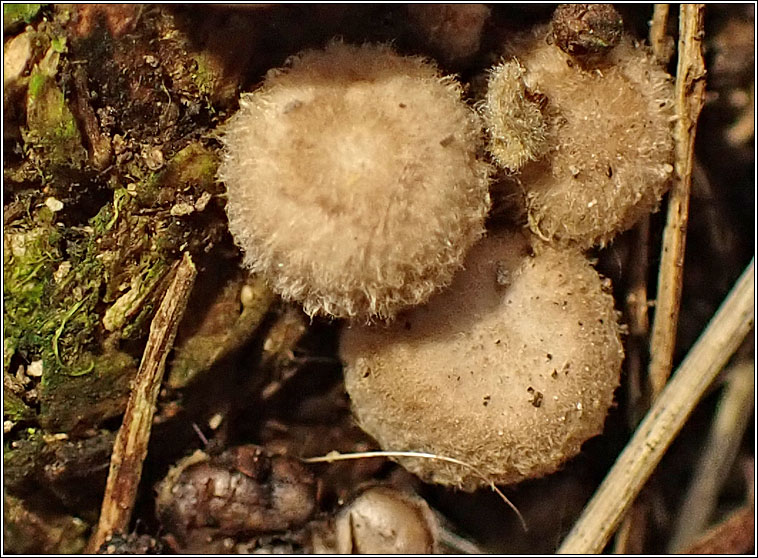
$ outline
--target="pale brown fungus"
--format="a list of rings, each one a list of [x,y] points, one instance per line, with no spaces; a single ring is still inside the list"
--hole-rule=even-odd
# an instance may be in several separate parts
[[[451,77],[443,77],[435,65],[419,57],[402,57],[385,45],[354,46],[334,41],[323,50],[306,51],[291,60],[285,68],[271,71],[257,90],[242,97],[240,109],[223,128],[226,155],[218,174],[227,187],[229,227],[250,269],[263,275],[279,295],[302,303],[306,313],[360,319],[389,318],[402,308],[426,301],[432,293],[448,284],[470,246],[482,235],[489,202],[489,166],[475,156],[481,140],[481,125],[475,113],[463,102],[461,86]]]
[[[631,227],[643,216],[656,209],[661,198],[669,186],[673,171],[673,139],[671,127],[673,112],[673,89],[669,75],[658,66],[651,52],[625,36],[594,65],[584,65],[546,40],[547,28],[539,28],[534,34],[512,40],[506,50],[506,62],[493,71],[484,114],[492,134],[493,155],[503,167],[521,171],[517,176],[518,191],[523,194],[531,230],[543,239],[573,244],[581,248],[604,245],[618,233]],[[537,112],[537,103],[526,103],[524,90],[539,95],[541,110]],[[534,122],[530,131],[513,119],[509,113],[520,115],[524,123]],[[523,154],[518,157],[503,158],[501,152]],[[501,86],[505,79],[510,79],[511,87]],[[497,135],[503,127],[510,133]]]
[[[391,326],[346,327],[341,338],[341,355],[345,363],[345,381],[358,423],[387,450],[427,452],[460,460],[473,466],[495,483],[511,483],[551,473],[580,451],[582,443],[601,432],[618,383],[623,354],[613,297],[605,291],[600,277],[580,251],[537,243],[534,256],[529,256],[528,243],[518,232],[489,236],[473,248],[450,289],[434,297],[428,304],[402,313]],[[402,458],[401,464],[427,481],[473,489],[487,483],[470,469],[437,460]],[[498,278],[506,268],[510,280],[504,285]]]

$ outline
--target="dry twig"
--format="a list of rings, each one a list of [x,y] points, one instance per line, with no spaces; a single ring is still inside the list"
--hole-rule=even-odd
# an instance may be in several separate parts
[[[647,528],[647,519],[649,511],[649,503],[643,497],[638,497],[625,515],[618,528],[614,542],[613,550],[613,554],[643,554],[645,545],[645,532]]]
[[[754,261],[750,262],[731,292],[644,419],[559,549],[558,553],[600,553],[623,516],[653,471],[701,397],[753,325],[754,299]]]
[[[647,279],[649,265],[650,217],[646,216],[636,225],[629,272],[629,285],[626,298],[626,314],[629,326],[626,363],[628,396],[627,419],[632,428],[635,428],[648,408],[649,402],[643,396],[642,382],[647,354],[649,327]],[[644,546],[644,537],[646,517],[646,510],[642,502],[636,502],[633,510],[624,518],[615,542],[614,553],[620,554],[633,553],[641,553]],[[649,35],[650,44],[657,60],[663,67],[668,64],[673,48],[667,32],[669,4],[655,4]]]
[[[627,342],[627,357],[626,361],[628,394],[627,418],[632,427],[636,426],[645,410],[642,389],[642,381],[646,356],[647,339],[649,330],[647,279],[649,251],[649,218],[645,217],[635,228],[634,242],[630,259],[631,263],[629,267],[629,285],[626,296],[626,316],[629,328],[629,336]]]
[[[683,4],[680,9],[680,27],[679,50],[675,97],[677,121],[674,128],[676,177],[669,199],[667,221],[664,233],[655,312],[651,341],[651,360],[649,370],[649,378],[652,395],[660,393],[670,374],[672,364],[680,306],[686,234],[693,163],[696,123],[704,102],[705,88],[705,70],[702,48],[704,17],[704,4]]]
[[[669,4],[655,4],[649,35],[651,45],[653,52],[660,64],[667,65],[672,53],[673,46],[666,32],[668,20]]]
[[[183,315],[197,272],[189,254],[185,253],[175,272],[174,277],[152,321],[148,339],[126,408],[122,425],[115,440],[101,513],[97,528],[88,545],[88,552],[95,552],[112,533],[125,531],[128,527],[146,454],[158,392],[165,368],[166,359],[173,344],[178,325]]]
[[[644,412],[641,387],[642,369],[646,357],[644,347],[649,331],[647,280],[649,252],[650,220],[646,215],[636,226],[629,271],[629,286],[626,299],[626,314],[629,322],[630,334],[627,367],[629,382],[629,417],[631,424],[635,427]],[[657,60],[663,65],[667,64],[671,54],[669,41],[666,32],[669,4],[655,4],[650,31],[650,42]]]

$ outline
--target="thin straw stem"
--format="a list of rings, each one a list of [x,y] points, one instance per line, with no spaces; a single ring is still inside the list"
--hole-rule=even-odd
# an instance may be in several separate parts
[[[754,320],[754,261],[750,262],[731,292],[642,422],[559,549],[558,553],[600,553],[622,518],[705,392],[753,326]]]

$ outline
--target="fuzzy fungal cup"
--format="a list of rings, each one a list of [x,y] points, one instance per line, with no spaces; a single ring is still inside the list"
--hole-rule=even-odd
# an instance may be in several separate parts
[[[427,304],[404,313],[390,326],[353,326],[343,331],[340,350],[345,365],[345,380],[359,424],[387,450],[428,452],[461,460],[479,469],[494,482],[506,484],[551,473],[580,451],[583,441],[600,433],[618,383],[623,354],[613,299],[600,277],[580,251],[538,243],[534,256],[521,234],[500,234],[484,239],[471,250],[464,267],[448,290],[433,297]],[[426,481],[474,489],[485,482],[467,468],[436,460],[403,458],[403,465]]]
[[[602,54],[578,59],[558,48],[557,39],[547,40],[548,29],[543,27],[532,34],[515,40],[508,46],[504,63],[494,69],[490,78],[490,87],[483,113],[492,136],[490,144],[493,156],[504,167],[512,171],[520,170],[518,181],[524,193],[530,229],[541,238],[575,244],[582,248],[606,244],[615,234],[631,227],[638,219],[654,210],[668,187],[673,171],[672,107],[673,91],[669,75],[658,66],[651,53],[628,37],[621,37],[613,49],[604,41],[607,48]],[[533,132],[522,132],[526,124],[532,124]]]
[[[276,291],[286,299],[300,301],[308,315],[320,314],[365,320],[391,317],[401,308],[423,302],[451,280],[469,248],[482,234],[489,203],[489,166],[476,158],[481,132],[478,117],[462,100],[462,87],[451,77],[442,77],[435,65],[421,58],[400,56],[384,45],[354,46],[334,41],[323,50],[306,51],[290,60],[287,67],[271,71],[257,91],[242,97],[240,109],[224,127],[223,140],[227,151],[218,175],[227,187],[229,227],[250,269],[263,275]]]

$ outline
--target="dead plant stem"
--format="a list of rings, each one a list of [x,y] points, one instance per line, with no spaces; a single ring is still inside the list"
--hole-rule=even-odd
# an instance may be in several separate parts
[[[664,66],[668,63],[671,53],[671,49],[666,32],[667,28],[669,8],[669,4],[655,4],[651,26],[649,34],[651,46],[654,54],[659,62]]]
[[[632,503],[704,393],[753,326],[754,317],[754,261],[750,262],[731,292],[644,419],[557,552],[583,554],[601,552]]]
[[[649,323],[647,279],[649,268],[650,217],[646,216],[635,226],[629,274],[629,285],[626,298],[626,312],[630,334],[627,344],[626,372],[628,393],[627,418],[630,428],[635,428],[648,408],[649,400],[643,395],[643,382],[645,365],[648,357]],[[647,510],[643,501],[638,501],[623,520],[613,550],[614,554],[640,553],[644,547],[644,538]],[[669,4],[655,4],[649,35],[650,44],[657,60],[663,67],[668,64],[671,53],[671,45],[666,32],[668,22]]]
[[[705,69],[702,48],[704,17],[704,4],[682,4],[680,10],[679,54],[675,92],[676,120],[674,132],[676,177],[670,194],[666,226],[664,232],[658,283],[656,306],[651,339],[651,359],[648,378],[653,396],[661,392],[671,372],[680,306],[685,249],[697,119],[704,103],[705,85]]]
[[[645,217],[637,226],[635,230],[633,251],[629,273],[629,285],[626,297],[626,313],[629,329],[627,366],[629,394],[628,417],[629,423],[634,428],[646,410],[642,390],[642,384],[647,353],[647,340],[649,332],[648,300],[647,281],[649,249],[649,218]]]
[[[197,272],[190,255],[186,253],[176,268],[174,277],[152,321],[147,342],[126,408],[122,425],[115,440],[101,513],[96,530],[90,539],[87,550],[93,554],[112,533],[125,531],[129,525],[148,445],[157,397],[165,368],[166,358],[173,344],[178,325],[183,315]]]

